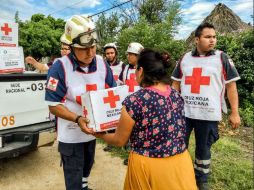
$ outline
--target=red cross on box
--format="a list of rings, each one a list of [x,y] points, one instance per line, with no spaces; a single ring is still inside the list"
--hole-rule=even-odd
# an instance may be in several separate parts
[[[81,96],[76,96],[76,101],[80,106],[81,104]]]
[[[108,97],[104,97],[103,99],[104,103],[109,103],[110,104],[110,108],[115,108],[116,106],[116,101],[119,101],[120,99],[119,95],[114,95],[114,93],[111,89],[109,92],[108,90]]]
[[[129,88],[129,92],[134,92],[134,87],[139,85],[137,84],[139,83],[137,83],[135,74],[131,73],[133,74],[130,74],[130,79],[127,79],[125,83],[126,83],[126,84]]]
[[[83,108],[83,114],[86,118],[88,114],[88,111],[84,105]]]
[[[88,91],[96,91],[97,89],[97,85],[95,84],[88,84],[85,86],[85,90]],[[76,102],[81,105],[81,96],[76,96]]]
[[[193,68],[192,76],[186,76],[185,79],[185,84],[187,85],[191,85],[191,93],[199,94],[200,92],[200,86],[203,85],[208,85],[209,87],[210,83],[210,76],[202,76],[202,68]]]
[[[1,31],[4,31],[4,35],[9,35],[9,32],[12,32],[12,28],[9,28],[8,23],[4,23],[4,25],[5,26],[1,27]]]

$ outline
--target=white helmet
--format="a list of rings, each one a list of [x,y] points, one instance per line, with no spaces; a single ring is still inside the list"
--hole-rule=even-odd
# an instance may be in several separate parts
[[[65,34],[62,34],[61,39],[60,37],[60,42],[64,44],[69,45],[72,43],[68,40],[67,39],[65,36]]]
[[[98,40],[94,22],[91,19],[84,16],[76,15],[75,15],[66,21],[65,27],[65,31],[64,34],[62,38],[63,41],[70,42],[70,46],[71,45],[74,47],[83,48],[87,48],[96,45],[97,40]]]
[[[140,53],[144,48],[141,44],[136,42],[133,42],[129,44],[127,51],[127,53],[133,53],[139,55]]]
[[[108,48],[114,48],[117,53],[117,45],[116,47],[115,43],[108,43],[106,44],[105,44],[103,48],[104,52],[106,52],[104,51]]]

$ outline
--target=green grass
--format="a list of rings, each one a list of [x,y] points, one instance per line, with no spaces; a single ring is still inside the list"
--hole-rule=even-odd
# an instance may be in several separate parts
[[[252,151],[252,155],[245,155],[247,154],[243,149],[245,148],[240,146],[237,139],[225,136],[223,136],[212,146],[212,154],[211,173],[209,183],[211,190],[254,190],[253,177],[253,148]],[[122,148],[117,148],[116,146],[113,150],[112,155],[121,157],[122,158],[127,158],[129,153]],[[192,135],[190,142],[189,150],[193,160],[194,160],[194,138]],[[102,143],[101,139],[98,141]]]
[[[247,156],[243,149],[239,144],[237,140],[233,138],[225,136],[222,136],[212,147],[212,152],[211,173],[209,181],[209,185],[212,190],[254,190],[253,177],[253,157]],[[195,151],[194,147],[195,143],[194,141],[194,137],[192,134],[190,141],[189,151],[193,160],[194,160]]]

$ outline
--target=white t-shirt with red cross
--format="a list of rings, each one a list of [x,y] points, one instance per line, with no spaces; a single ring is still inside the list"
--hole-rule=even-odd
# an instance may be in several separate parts
[[[130,65],[128,65],[124,68],[123,75],[123,83],[128,86],[129,90],[128,90],[130,94],[131,94],[139,90],[140,88],[140,87],[136,80],[135,70],[136,70],[135,68],[131,68]]]
[[[209,55],[205,56],[194,56],[193,52],[189,52],[184,55],[181,60],[177,65],[172,75],[171,79],[181,82],[180,89],[181,89],[181,93],[185,101],[185,116],[189,118],[196,119],[214,121],[218,121],[222,119],[222,114],[221,110],[223,109],[224,100],[225,84],[240,79],[240,78],[232,62],[226,54],[221,51],[215,50],[217,51],[212,51]]]
[[[112,71],[114,78],[117,84],[118,85],[122,85],[123,83],[120,79],[119,81],[119,76],[122,70],[123,64],[125,64],[121,61],[119,61],[119,63],[115,65],[110,65],[110,67]]]
[[[73,66],[69,61],[68,57],[65,56],[61,58],[65,72],[65,79],[66,85],[68,89],[66,96],[66,101],[64,105],[72,112],[79,114],[77,115],[82,115],[82,110],[80,106],[76,103],[81,104],[81,99],[80,95],[87,91],[94,91],[105,88],[105,83],[106,69],[105,64],[102,58],[98,56],[96,57],[97,63],[97,71],[90,73],[86,73],[86,74],[73,71]],[[95,138],[90,135],[85,135],[84,133],[80,132],[80,128],[75,123],[59,118],[58,121],[59,128],[58,129],[58,140],[62,142],[70,143],[87,142]]]

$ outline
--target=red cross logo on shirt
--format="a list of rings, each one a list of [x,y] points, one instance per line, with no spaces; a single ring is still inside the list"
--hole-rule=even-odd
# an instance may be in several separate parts
[[[85,90],[88,91],[96,91],[97,89],[97,85],[95,84],[88,84],[85,86]],[[76,96],[76,102],[81,105],[81,96]]]
[[[56,79],[52,77],[50,77],[48,81],[47,88],[48,89],[53,90],[51,91],[56,91],[58,82],[58,79]]]
[[[10,28],[8,27],[8,23],[4,23],[4,27],[1,27],[1,31],[4,31],[4,35],[9,35],[9,32],[12,32],[12,28]]]
[[[191,93],[199,94],[200,92],[200,86],[203,85],[210,85],[210,77],[208,76],[202,76],[202,68],[193,68],[192,76],[186,76],[185,79],[185,84],[187,85],[191,85]]]
[[[119,95],[114,95],[114,93],[111,89],[109,92],[108,90],[108,97],[104,97],[103,99],[104,103],[109,103],[110,104],[110,108],[115,108],[116,106],[116,101],[119,101],[120,99]]]
[[[115,81],[117,81],[119,77],[117,76],[119,75],[113,75]]]
[[[86,91],[96,91],[97,89],[97,85],[95,84],[87,84],[86,87]]]
[[[54,78],[50,80],[51,85],[55,85],[56,83],[55,79]]]
[[[131,73],[133,74],[130,74],[130,79],[127,79],[125,83],[126,83],[127,86],[129,86],[129,92],[134,92],[134,87],[137,86],[138,86],[138,84],[136,80],[135,74]]]

